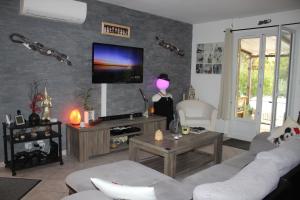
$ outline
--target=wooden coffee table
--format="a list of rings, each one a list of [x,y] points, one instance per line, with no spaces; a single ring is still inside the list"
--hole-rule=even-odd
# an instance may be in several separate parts
[[[214,151],[212,155],[212,159],[209,161],[213,161],[216,163],[220,163],[222,159],[222,151],[223,133],[213,132],[208,132],[197,134],[193,134],[183,135],[179,140],[175,140],[171,134],[167,132],[164,133],[164,139],[161,141],[154,141],[154,135],[143,135],[134,137],[130,139],[129,146],[129,159],[135,161],[139,162],[139,157],[138,152],[141,150],[164,158],[164,174],[169,176],[174,177],[176,173],[176,161],[179,155],[190,152],[202,147],[213,144],[214,146]]]

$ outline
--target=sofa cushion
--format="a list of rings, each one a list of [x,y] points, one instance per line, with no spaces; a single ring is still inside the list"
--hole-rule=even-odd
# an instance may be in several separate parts
[[[300,139],[294,138],[290,140],[283,144],[279,147],[269,151],[259,153],[257,156],[258,159],[267,159],[271,160],[275,163],[279,170],[280,176],[282,176],[289,172],[292,169],[297,166],[300,162]]]
[[[109,181],[104,180],[97,178],[91,178],[92,183],[101,191],[107,195],[108,196],[114,199],[118,199],[139,200],[156,200],[154,189],[154,187],[150,187],[132,186],[125,185],[113,183]]]
[[[169,179],[171,180],[167,180],[159,182],[154,185],[156,197],[157,197],[157,200],[188,200],[192,199],[192,191],[189,191],[187,187],[183,184],[173,179]]]
[[[270,136],[268,139],[272,142],[277,145],[279,145],[283,143],[296,134],[295,131],[295,129],[299,130],[300,129],[300,125],[295,121],[289,117],[285,120],[285,121],[281,127],[276,128],[273,130],[272,131]]]
[[[268,138],[270,135],[270,133],[261,133],[257,135],[256,135],[253,139],[251,143],[249,151],[253,153],[254,154],[256,154],[263,151],[267,151],[275,148],[276,147],[273,143],[268,140]]]
[[[234,157],[224,161],[223,164],[229,165],[237,168],[241,169],[243,168],[255,159],[255,155],[251,152],[247,151],[235,156]]]
[[[196,173],[183,179],[182,183],[186,186],[187,190],[192,193],[192,192],[197,185],[200,185],[205,183],[209,183],[221,181],[224,181],[230,178],[241,170],[239,168],[228,165],[222,164],[218,164]]]
[[[69,196],[64,197],[62,200],[112,200],[112,198],[107,197],[105,194],[100,191],[96,190],[86,190],[88,191],[84,191],[77,193],[73,194]]]
[[[190,200],[192,197],[192,191],[187,191],[187,190],[184,185],[177,181],[173,179],[163,181],[159,182],[154,185],[155,194],[157,198],[157,200]],[[66,197],[61,200],[112,200],[112,198],[108,197],[103,193],[97,190],[86,190],[88,191],[83,191]]]
[[[239,199],[248,200],[259,200],[264,198],[268,194],[275,189],[279,180],[279,175],[278,170],[276,166],[273,161],[260,159],[256,159],[244,168],[237,174],[230,179],[226,181],[222,182],[217,182],[200,185],[195,188],[193,195],[194,200],[241,200]]]
[[[94,177],[95,178],[99,178],[126,185],[139,186],[148,186],[153,185],[158,182],[171,179],[172,178],[161,173],[143,165],[136,162],[131,161],[127,160],[122,160],[124,161],[120,161],[104,165],[102,165],[82,170],[77,171],[72,173],[66,177],[66,184],[74,190],[78,192],[82,191],[95,189],[94,185],[91,183],[90,178]]]

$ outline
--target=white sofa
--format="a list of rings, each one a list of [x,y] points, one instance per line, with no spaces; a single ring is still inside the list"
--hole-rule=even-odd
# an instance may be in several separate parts
[[[250,150],[223,162],[189,176],[179,182],[174,179],[133,161],[121,161],[78,171],[71,174],[66,178],[66,183],[71,190],[78,193],[64,198],[64,200],[82,200],[86,199],[93,200],[112,200],[97,190],[88,178],[92,177],[100,178],[105,180],[132,186],[153,186],[158,200],[189,200],[193,197],[194,200],[213,200],[268,199],[293,199],[286,196],[278,198],[278,190],[282,194],[279,178],[285,182],[284,176],[296,166],[299,166],[300,160],[300,138],[289,141],[277,148],[267,140],[268,134],[260,134],[255,137],[251,143]],[[296,181],[300,179],[292,175]],[[292,185],[296,186],[299,181]]]
[[[179,102],[176,107],[177,112],[179,116],[181,126],[196,127],[203,127],[207,129],[208,130],[214,130],[215,128],[216,121],[217,115],[217,109],[211,105],[203,101],[197,100],[186,100]]]

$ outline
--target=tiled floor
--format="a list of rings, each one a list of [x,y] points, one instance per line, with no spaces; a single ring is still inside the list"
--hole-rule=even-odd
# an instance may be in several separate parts
[[[17,171],[16,177],[31,178],[36,178],[42,180],[39,184],[24,197],[23,200],[58,200],[63,197],[68,195],[68,190],[66,186],[64,181],[66,176],[72,172],[77,170],[108,163],[121,160],[128,159],[128,151],[122,151],[120,152],[112,153],[107,155],[98,157],[82,163],[79,163],[76,159],[65,156],[64,159],[64,165],[59,165],[59,163],[55,163],[23,170]],[[244,150],[242,150],[226,146],[223,146],[223,161],[237,154],[244,152]],[[0,176],[9,177],[11,176],[11,170],[7,169],[2,166],[0,169]],[[203,150],[210,152],[212,149],[211,147],[207,147]],[[176,178],[177,179],[182,179],[189,174],[186,174]]]

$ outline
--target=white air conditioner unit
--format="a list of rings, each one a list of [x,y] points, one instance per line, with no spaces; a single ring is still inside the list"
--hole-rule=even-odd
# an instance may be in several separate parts
[[[84,2],[77,1],[73,0],[20,0],[20,14],[23,15],[44,18],[54,20],[67,22],[72,23],[76,23],[81,24],[85,21],[87,13],[87,4]]]

